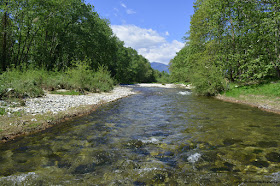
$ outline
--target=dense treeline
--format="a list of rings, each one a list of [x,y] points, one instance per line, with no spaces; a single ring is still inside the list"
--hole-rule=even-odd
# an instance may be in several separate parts
[[[81,0],[1,0],[0,5],[0,15],[1,19],[0,32],[0,62],[1,64],[0,73],[6,71],[10,68],[20,68],[31,67],[42,68],[48,71],[65,71],[78,61],[84,61],[91,71],[97,71],[99,67],[105,67],[111,73],[111,77],[115,79],[118,83],[149,82],[154,81],[154,73],[147,59],[140,55],[133,49],[124,47],[124,43],[117,38],[113,33],[108,21],[100,18],[92,5],[87,5]]]
[[[189,35],[186,45],[170,63],[171,69],[171,78],[176,81],[191,81],[196,87],[196,91],[201,94],[215,94],[226,89],[228,82],[241,82],[245,83],[252,82],[258,82],[268,79],[280,79],[280,4],[278,0],[254,0],[250,1],[238,0],[197,0],[194,5],[195,12],[191,20],[191,26]]]

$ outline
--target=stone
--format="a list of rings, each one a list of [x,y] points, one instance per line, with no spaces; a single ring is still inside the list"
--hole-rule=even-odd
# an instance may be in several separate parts
[[[273,162],[280,162],[280,153],[274,152],[270,152],[272,153],[268,153],[265,157],[266,157],[268,161]]]

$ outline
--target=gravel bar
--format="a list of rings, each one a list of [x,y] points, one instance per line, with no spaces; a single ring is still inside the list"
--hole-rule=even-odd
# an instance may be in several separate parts
[[[10,107],[8,106],[4,107],[8,112],[8,114],[15,112],[20,112],[22,111],[27,114],[33,114],[33,115],[46,113],[50,112],[54,114],[59,113],[57,112],[65,111],[70,108],[77,107],[85,105],[95,105],[109,102],[114,101],[121,98],[136,94],[131,88],[118,86],[114,88],[111,92],[107,93],[92,93],[85,95],[67,95],[49,94],[47,93],[44,97],[27,99],[25,101],[25,106],[19,107]]]

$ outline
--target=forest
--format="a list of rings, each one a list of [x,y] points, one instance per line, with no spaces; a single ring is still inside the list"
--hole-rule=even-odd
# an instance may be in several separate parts
[[[101,87],[104,83],[115,84],[122,83],[151,82],[155,81],[155,71],[152,69],[148,60],[142,56],[138,54],[136,50],[124,46],[124,42],[119,40],[113,33],[108,20],[102,19],[94,9],[94,6],[87,4],[82,0],[1,0],[0,5],[0,15],[1,19],[0,32],[0,62],[1,66],[0,71],[0,98],[7,94],[7,89],[20,92],[27,88],[32,89],[39,85],[44,88],[55,89],[60,87],[64,88],[81,89],[97,91],[103,88],[92,85],[92,82],[101,82]]]
[[[185,46],[170,62],[171,78],[173,82],[190,82],[195,86],[195,90],[198,94],[207,95],[215,95],[228,89],[231,83],[244,85],[259,84],[266,82],[278,81],[280,78],[280,4],[278,0],[252,0],[248,1],[240,0],[197,0],[194,4],[194,14],[191,19],[191,25],[190,30],[185,38],[186,42]]]

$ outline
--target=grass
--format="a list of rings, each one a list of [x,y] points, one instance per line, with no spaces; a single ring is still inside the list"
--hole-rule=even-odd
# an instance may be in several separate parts
[[[4,115],[6,112],[5,108],[0,108],[0,115]]]
[[[245,86],[239,86],[235,84],[230,84],[230,90],[226,91],[224,94],[229,97],[239,98],[241,95],[246,96],[250,95],[263,96],[275,98],[276,97],[280,97],[280,81],[277,82],[273,82],[264,84],[253,85]]]
[[[65,95],[84,95],[80,92],[78,92],[73,90],[69,90],[67,91],[51,91],[50,94],[54,94]]]
[[[18,99],[39,97],[44,95],[44,90],[53,91],[60,89],[66,89],[70,92],[64,93],[55,92],[56,94],[73,95],[81,95],[79,94],[87,91],[92,92],[107,92],[113,89],[114,85],[114,81],[111,77],[110,73],[106,67],[100,66],[97,71],[91,70],[89,66],[84,62],[75,62],[72,67],[60,72],[51,72],[44,69],[30,68],[12,68],[1,74],[0,75],[0,99],[7,99],[20,98]]]

